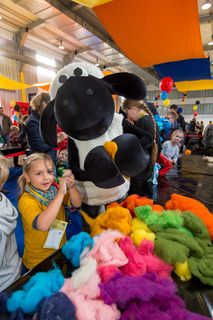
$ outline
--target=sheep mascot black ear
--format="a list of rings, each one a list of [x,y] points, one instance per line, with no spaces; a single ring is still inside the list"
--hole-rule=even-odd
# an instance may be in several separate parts
[[[69,137],[68,151],[69,153],[69,166],[75,177],[77,186],[81,194],[83,203],[92,206],[98,206],[107,204],[125,197],[129,188],[129,181],[127,177],[135,176],[146,168],[149,162],[149,157],[142,147],[138,139],[133,134],[123,134],[123,130],[122,126],[123,116],[116,113],[112,94],[117,94],[124,97],[134,99],[144,99],[146,95],[146,88],[144,82],[138,77],[130,73],[121,73],[110,75],[104,77],[99,68],[94,65],[84,62],[76,62],[68,65],[57,74],[51,85],[51,92],[52,100],[45,109],[42,115],[40,126],[42,135],[46,143],[52,146],[56,146],[56,123]],[[109,140],[112,144],[106,144]]]

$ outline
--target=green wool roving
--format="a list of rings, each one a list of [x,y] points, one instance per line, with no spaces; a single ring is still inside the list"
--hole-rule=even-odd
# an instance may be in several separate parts
[[[183,220],[184,222],[182,215],[179,211],[171,210],[165,210],[160,213],[158,213],[154,211],[152,211],[152,208],[148,205],[143,205],[145,206],[136,207],[135,209],[135,213],[136,215],[139,219],[144,221],[153,232],[157,232],[161,231],[166,228],[175,228],[180,230],[183,232],[187,233],[192,236],[191,232],[184,227],[183,226]]]
[[[186,211],[182,213],[183,219],[183,226],[192,232],[193,236],[197,237],[201,239],[205,239],[209,241],[210,244],[211,242],[210,236],[206,226],[199,217],[198,217],[193,213]]]
[[[183,262],[191,256],[197,257],[200,259],[203,257],[204,251],[202,247],[201,247],[196,239],[183,232],[173,228],[168,228],[163,231],[156,234],[155,245],[155,254],[157,255],[169,264],[173,264],[177,262]]]
[[[155,254],[163,260],[169,264],[173,265],[177,262],[184,262],[189,254],[189,249],[185,246],[180,243],[166,239],[159,237],[158,236],[155,240]]]
[[[211,243],[209,245],[209,241],[196,238],[198,243],[203,249],[204,250],[204,254],[202,258],[200,259],[196,257],[190,257],[188,263],[189,261],[189,267],[193,275],[199,278],[202,283],[207,284],[213,286],[213,247]]]

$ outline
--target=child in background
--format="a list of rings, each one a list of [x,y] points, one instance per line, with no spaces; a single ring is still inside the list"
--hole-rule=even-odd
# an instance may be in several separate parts
[[[183,131],[181,130],[176,130],[172,133],[171,138],[171,140],[168,140],[164,142],[162,146],[162,150],[158,160],[158,163],[163,166],[159,173],[160,176],[164,176],[172,167],[177,162],[179,154],[180,144],[184,137]]]
[[[26,158],[23,167],[23,174],[19,179],[19,183],[21,190],[21,195],[18,206],[21,214],[24,230],[25,246],[23,258],[23,262],[25,270],[35,267],[37,264],[50,255],[64,244],[66,240],[65,233],[67,223],[65,221],[65,212],[64,205],[68,206],[70,203],[77,208],[81,206],[81,200],[80,195],[75,185],[74,176],[70,170],[66,170],[59,181],[59,185],[56,186],[54,174],[54,166],[51,157],[45,154],[34,153]]]
[[[4,290],[16,280],[20,277],[21,264],[21,260],[18,254],[15,233],[16,223],[17,225],[18,212],[12,204],[3,193],[0,192],[0,292]],[[0,156],[0,189],[2,189],[3,185],[6,181],[8,177],[9,173],[7,164],[7,160],[2,156]]]
[[[19,144],[19,137],[20,133],[19,131],[19,127],[15,125],[13,125],[10,127],[9,142],[12,146],[18,146]]]
[[[26,125],[26,123],[29,117],[29,115],[24,115],[23,118],[23,122],[19,124],[20,129],[19,142],[22,146],[22,147],[26,149],[28,144],[27,141]]]
[[[64,171],[68,169],[69,168],[68,165],[68,149],[61,149],[63,150],[59,150],[57,156],[57,180],[63,175]]]
[[[13,147],[21,147],[21,143],[20,145],[19,140],[20,134],[19,127],[15,125],[12,125],[10,129],[9,140],[10,145]],[[21,167],[18,163],[19,156],[18,158],[18,156],[14,156],[13,159],[13,163],[15,167]]]

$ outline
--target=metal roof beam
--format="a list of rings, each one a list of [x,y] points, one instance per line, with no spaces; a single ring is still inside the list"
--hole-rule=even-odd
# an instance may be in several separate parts
[[[95,15],[85,7],[77,7],[76,11],[76,3],[69,0],[45,0],[54,7],[86,29],[106,43],[111,47],[118,51],[122,53],[120,49],[114,42]],[[142,77],[154,84],[159,85],[159,80],[148,72],[143,69],[139,66],[137,66],[137,72],[143,74]]]
[[[213,20],[213,14],[212,13],[208,15],[204,15],[200,16],[200,24],[211,23]]]

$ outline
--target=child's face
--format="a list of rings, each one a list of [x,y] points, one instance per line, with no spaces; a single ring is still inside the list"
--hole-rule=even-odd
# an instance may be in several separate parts
[[[24,176],[27,182],[28,183],[32,184],[32,186],[44,192],[48,191],[54,180],[54,170],[52,162],[47,160],[47,161],[41,160],[43,159],[39,160],[32,161],[29,172],[28,173],[24,173]]]
[[[180,143],[183,138],[183,135],[178,133],[174,135],[172,140],[177,144]]]
[[[68,160],[68,153],[67,149],[65,149],[60,152],[58,157],[60,161],[62,161],[67,162]]]
[[[129,119],[133,121],[135,121],[139,120],[141,111],[138,107],[134,106],[132,106],[126,110],[126,113]]]

